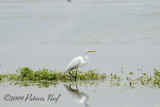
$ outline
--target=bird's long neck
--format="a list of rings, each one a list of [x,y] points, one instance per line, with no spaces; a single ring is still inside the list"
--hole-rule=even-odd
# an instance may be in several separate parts
[[[89,57],[88,59],[87,53],[85,53],[84,60],[82,64],[81,63],[81,67],[85,65],[89,62]]]

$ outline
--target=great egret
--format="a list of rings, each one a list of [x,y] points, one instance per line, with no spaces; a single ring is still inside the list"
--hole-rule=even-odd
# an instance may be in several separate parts
[[[73,59],[68,65],[65,70],[65,72],[69,73],[71,76],[75,78],[75,82],[77,78],[77,69],[81,67],[82,67],[88,63],[89,59],[87,55],[88,53],[93,52],[97,52],[92,50],[91,50],[87,50],[85,51],[85,55],[84,60],[82,56],[79,56]],[[73,69],[76,69],[76,73],[74,77],[71,73],[71,72]]]

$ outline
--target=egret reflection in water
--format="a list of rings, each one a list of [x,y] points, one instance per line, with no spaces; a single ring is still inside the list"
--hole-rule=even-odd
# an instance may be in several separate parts
[[[71,3],[71,0],[67,0],[67,1]]]
[[[77,103],[82,104],[84,103],[85,105],[85,107],[90,107],[89,103],[88,105],[89,96],[85,93],[78,90],[78,87],[76,83],[76,89],[74,89],[71,87],[71,83],[68,87],[68,85],[64,85],[67,90],[75,99],[74,99]]]

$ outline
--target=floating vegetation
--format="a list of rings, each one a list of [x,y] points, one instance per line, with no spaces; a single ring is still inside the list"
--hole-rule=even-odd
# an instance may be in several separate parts
[[[2,80],[3,76],[4,75],[0,75],[0,80]]]
[[[47,88],[51,86],[57,87],[56,86],[61,82],[49,81],[45,80],[33,81],[12,81],[14,80],[10,81],[10,85],[14,85],[14,86],[18,85],[20,87],[35,86],[36,86],[40,88]]]
[[[17,74],[11,74],[9,75],[9,79],[13,80],[28,81],[26,80],[36,81],[41,80],[45,80],[52,81],[50,80],[59,81],[72,81],[75,79],[71,77],[69,73],[63,72],[56,72],[52,70],[49,70],[45,68],[41,69],[37,71],[34,71],[29,68],[25,67],[23,68],[21,68],[15,71],[17,71]],[[86,72],[79,71],[77,74],[77,79],[80,80],[95,80],[104,79],[106,78],[106,74],[103,73],[103,74],[98,73],[98,71],[94,69],[92,70],[90,70]],[[73,75],[75,75],[75,71],[73,69],[72,74]]]
[[[116,74],[110,73],[110,74],[107,79],[109,83],[109,87],[116,86],[120,86],[122,84],[120,82],[123,80]]]
[[[160,88],[160,71],[156,70],[158,69],[153,69],[154,71],[154,76],[146,74],[148,73],[143,73],[139,74],[136,78],[135,72],[129,72],[126,76],[125,73],[120,72],[121,74],[122,75],[115,73],[111,73],[107,75],[104,73],[100,74],[97,70],[93,69],[86,72],[78,71],[77,76],[77,82],[74,81],[74,78],[71,77],[69,73],[62,72],[58,72],[51,70],[49,70],[45,68],[34,71],[27,67],[23,67],[25,68],[18,68],[20,69],[16,70],[16,73],[2,74],[0,74],[0,83],[4,82],[5,81],[9,81],[10,83],[10,85],[29,86],[36,86],[40,88],[47,88],[51,86],[52,86],[56,87],[58,84],[63,82],[66,83],[71,84],[86,85],[92,86],[93,85],[95,86],[101,83],[105,83],[108,84],[109,87],[120,86],[125,87],[134,88],[138,85]],[[72,74],[73,75],[75,75],[75,71],[73,69]]]
[[[75,79],[73,78],[68,74],[70,73],[60,72],[56,72],[52,70],[49,70],[45,68],[41,69],[37,71],[34,71],[29,68],[25,67],[23,68],[21,68],[15,71],[18,73],[13,74],[15,73],[11,74],[11,73],[4,75],[1,74],[0,76],[0,80],[4,79],[3,78],[7,79],[6,78],[10,80],[25,81],[34,81],[45,80],[52,81],[50,80],[59,81],[72,81]],[[106,74],[103,73],[103,74],[98,73],[98,71],[94,69],[95,70],[90,70],[86,72],[79,71],[77,74],[77,79],[80,80],[95,80],[104,79],[106,78]],[[72,75],[75,75],[75,71],[72,71]]]
[[[16,70],[16,73],[0,74],[0,84],[3,80],[3,82],[10,82],[10,85],[19,85],[20,87],[25,86],[36,86],[40,88],[47,88],[51,86],[52,86],[56,87],[57,85],[58,84],[63,82],[68,83],[66,82],[73,83],[75,82],[75,79],[71,77],[69,73],[62,72],[58,72],[51,70],[45,69],[47,68],[40,69],[36,71],[34,71],[27,67],[23,67],[25,68],[18,68],[20,69]],[[78,71],[77,76],[79,86],[81,84],[96,85],[93,83],[96,83],[98,79],[98,81],[104,80],[106,78],[106,74],[100,74],[97,70],[93,69],[86,72]],[[72,74],[73,75],[75,75],[75,71],[73,69]]]
[[[154,70],[154,74],[153,76],[151,75],[146,74],[148,73],[143,73],[137,77],[135,77],[135,72],[131,72],[126,76],[123,78],[117,75],[118,74],[113,74],[111,73],[109,77],[108,75],[107,81],[111,83],[109,85],[110,87],[115,86],[123,86],[127,87],[134,88],[138,85],[153,87],[155,87],[160,88],[160,71],[156,70],[158,69],[152,69]]]
[[[151,79],[155,87],[157,87],[160,88],[160,72],[157,69],[154,69],[154,77],[153,78],[151,77],[149,79],[151,81]],[[152,79],[153,79],[153,80]]]

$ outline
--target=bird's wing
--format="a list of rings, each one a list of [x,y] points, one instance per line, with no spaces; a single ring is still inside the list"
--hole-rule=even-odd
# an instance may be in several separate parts
[[[83,58],[80,56],[75,58],[68,64],[68,65],[65,70],[65,72],[68,72],[72,69],[77,69],[79,67],[81,62]]]

